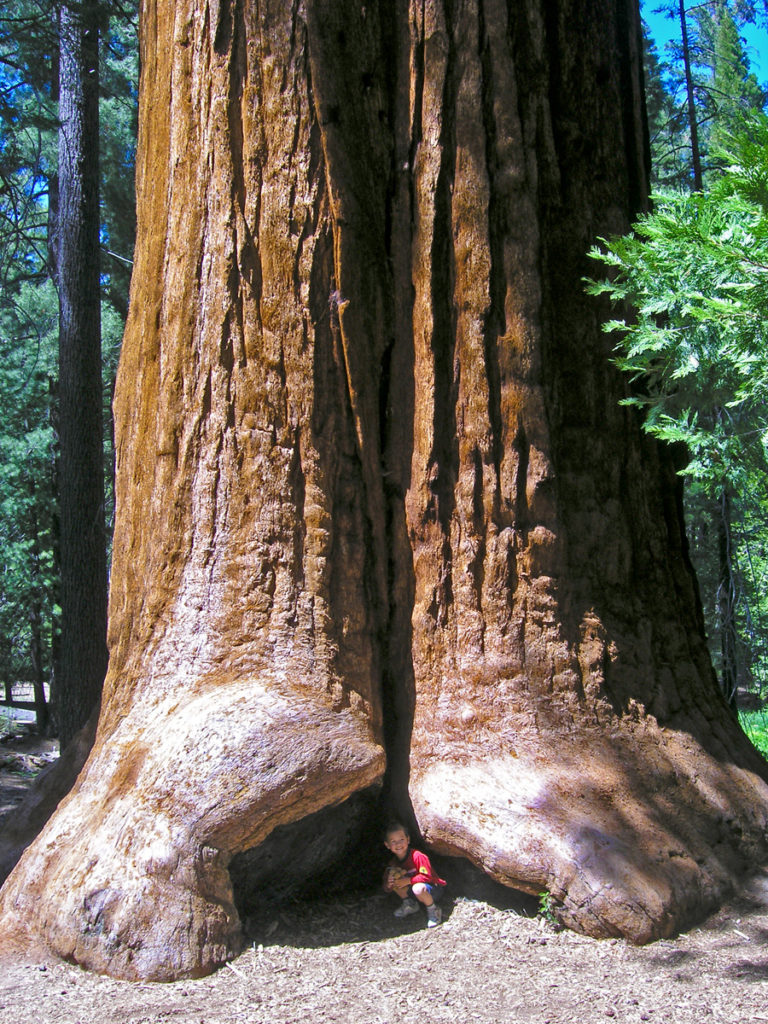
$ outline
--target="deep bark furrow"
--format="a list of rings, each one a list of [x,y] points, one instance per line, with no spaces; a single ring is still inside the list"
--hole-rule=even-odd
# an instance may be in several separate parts
[[[482,106],[486,145],[486,172],[489,183],[488,224],[490,269],[489,308],[483,324],[485,365],[488,379],[489,405],[488,415],[492,433],[492,457],[496,480],[494,517],[497,522],[500,510],[499,486],[503,451],[500,368],[496,340],[506,334],[504,302],[505,294],[504,250],[505,220],[503,206],[498,199],[506,191],[498,176],[498,134],[495,114],[496,80],[500,73],[499,65],[504,58],[499,51],[507,42],[507,11],[503,4],[494,5],[485,0],[480,7],[479,28],[482,69]],[[508,100],[513,103],[514,95]]]

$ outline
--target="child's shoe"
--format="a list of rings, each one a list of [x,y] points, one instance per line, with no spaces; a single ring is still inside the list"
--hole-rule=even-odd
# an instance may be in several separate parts
[[[394,912],[394,916],[398,918],[403,918],[417,912],[419,908],[418,902],[413,897],[406,897],[398,908]]]
[[[434,904],[426,908],[427,916],[427,927],[432,928],[437,926],[441,923],[442,917],[442,910],[436,905]]]

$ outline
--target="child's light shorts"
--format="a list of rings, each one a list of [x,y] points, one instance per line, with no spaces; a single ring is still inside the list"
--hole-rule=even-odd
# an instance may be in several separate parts
[[[427,891],[433,899],[433,901],[438,902],[441,898],[446,886],[438,885],[434,885],[427,883],[421,883],[424,884]]]

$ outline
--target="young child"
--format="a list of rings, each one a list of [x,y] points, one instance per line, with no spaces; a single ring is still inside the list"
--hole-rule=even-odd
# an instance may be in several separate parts
[[[435,902],[440,896],[446,884],[434,871],[427,855],[410,847],[410,837],[404,826],[398,822],[392,822],[385,830],[384,844],[394,855],[385,873],[383,887],[386,892],[395,892],[403,901],[394,912],[395,916],[401,918],[417,912],[420,904],[426,908],[427,918],[427,927],[431,928],[441,924],[442,912]]]

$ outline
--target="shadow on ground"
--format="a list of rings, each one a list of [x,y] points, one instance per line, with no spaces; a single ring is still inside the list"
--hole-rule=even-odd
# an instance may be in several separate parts
[[[666,967],[678,967],[695,959],[695,953],[689,950],[675,949],[670,949],[654,955],[649,958],[651,963]]]
[[[322,948],[344,944],[382,941],[426,929],[426,916],[424,910],[405,918],[393,917],[399,903],[397,897],[377,890],[373,878],[368,886],[346,887],[334,884],[321,891],[315,888],[280,901],[266,900],[243,920],[244,933],[249,944],[257,946],[290,946],[302,948]],[[479,900],[498,910],[508,911],[528,917],[535,917],[539,908],[537,898],[498,884],[468,862],[458,859],[432,857],[435,868],[448,884],[440,902],[444,922],[449,921],[457,900]]]
[[[740,979],[757,982],[764,982],[768,981],[768,958],[763,958],[758,960],[740,960],[730,966],[726,972],[726,976],[736,979]]]

